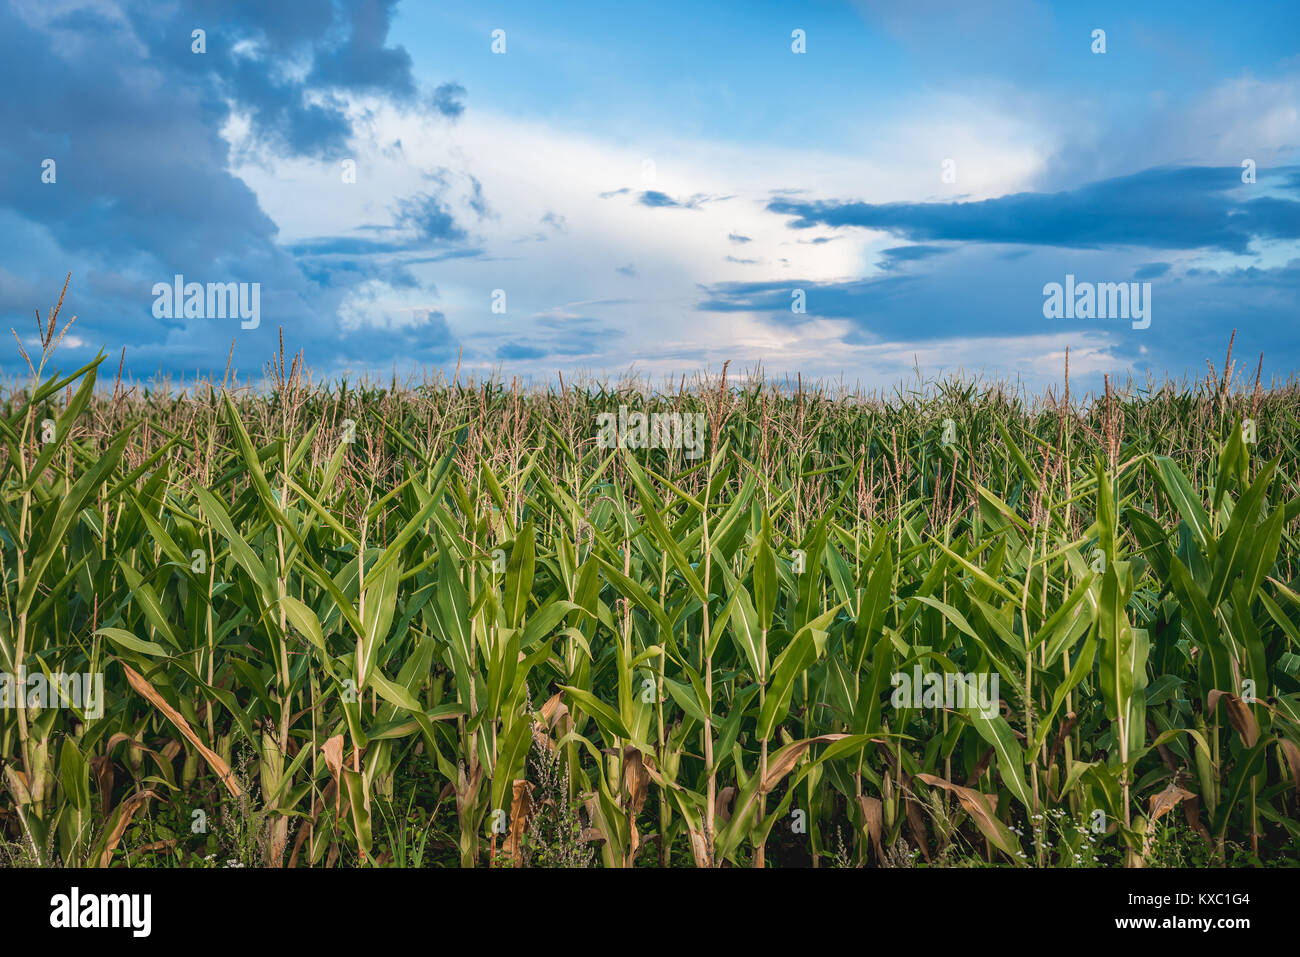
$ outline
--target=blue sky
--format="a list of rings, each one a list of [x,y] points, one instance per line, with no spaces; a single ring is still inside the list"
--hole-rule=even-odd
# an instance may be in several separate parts
[[[1236,354],[1283,378],[1300,366],[1295,328],[1300,280],[1300,6],[1259,2],[1236,14],[1209,3],[1050,4],[1025,2],[608,3],[218,2],[11,0],[0,8],[0,301],[0,319],[31,345],[33,309],[47,307],[71,271],[67,311],[79,317],[58,355],[64,367],[104,349],[138,376],[222,373],[233,341],[236,367],[255,373],[283,336],[321,376],[461,369],[547,379],[558,373],[616,376],[632,368],[654,380],[721,366],[888,386],[914,370],[1013,376],[1033,388],[1060,381],[1067,346],[1074,382],[1094,387],[1103,375],[1200,375],[1237,329]],[[1073,275],[1079,283],[1149,283],[1150,326],[1114,319],[1044,317],[1044,287]],[[159,311],[154,287],[179,274],[189,282],[258,283],[261,322]],[[11,376],[22,368],[16,353],[0,363]]]

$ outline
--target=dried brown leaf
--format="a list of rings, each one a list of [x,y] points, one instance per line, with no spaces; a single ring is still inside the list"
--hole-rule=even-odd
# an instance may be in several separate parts
[[[881,841],[883,826],[883,805],[880,799],[860,794],[857,799],[862,810],[865,830],[875,854],[877,862],[881,862],[885,859]]]
[[[149,800],[158,796],[152,788],[135,793],[125,798],[119,807],[117,817],[113,827],[106,836],[104,846],[96,865],[101,868],[108,868],[114,850],[120,841],[136,812]]]
[[[217,774],[223,783],[234,797],[241,797],[242,791],[234,778],[230,768],[222,758],[206,746],[185,720],[183,716],[168,704],[164,698],[151,686],[147,680],[124,662],[119,662],[122,666],[129,682],[134,689],[158,708],[168,719],[196,748]]]
[[[917,774],[915,778],[933,786],[941,787],[956,795],[964,810],[969,814],[976,825],[988,840],[992,844],[1010,855],[1014,856],[1018,848],[1005,832],[1005,827],[996,817],[996,797],[954,784],[936,776],[928,774]]]
[[[1213,715],[1220,697],[1224,699],[1229,722],[1241,737],[1247,747],[1253,747],[1258,739],[1258,725],[1250,707],[1244,700],[1232,693],[1216,689],[1210,691],[1207,697],[1207,710]]]

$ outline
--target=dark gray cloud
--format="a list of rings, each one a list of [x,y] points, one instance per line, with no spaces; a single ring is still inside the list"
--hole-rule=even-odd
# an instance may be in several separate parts
[[[557,330],[559,334],[549,336],[541,340],[523,338],[511,340],[497,347],[493,353],[496,358],[502,360],[534,360],[552,356],[563,359],[589,354],[596,350],[598,344],[610,338],[608,329],[599,335],[595,330],[578,327],[565,329],[564,326],[592,320],[563,320]],[[614,337],[620,336],[622,332],[615,332]]]
[[[446,83],[436,87],[431,97],[431,105],[436,111],[449,118],[456,119],[464,113],[464,105],[462,100],[466,93],[465,89],[460,83]]]
[[[0,98],[0,250],[23,284],[0,283],[0,324],[15,324],[56,295],[66,272],[73,273],[64,315],[76,313],[79,346],[65,344],[60,355],[68,363],[86,358],[102,345],[113,354],[126,345],[128,366],[142,372],[223,368],[232,335],[254,356],[270,351],[278,327],[322,369],[366,351],[365,335],[342,328],[337,311],[354,285],[377,278],[409,291],[419,284],[394,254],[463,243],[466,230],[452,219],[441,193],[412,196],[397,209],[398,219],[375,241],[324,237],[287,249],[246,183],[228,172],[233,159],[220,131],[235,109],[251,123],[251,142],[283,155],[332,161],[346,154],[351,131],[338,94],[367,91],[416,110],[422,108],[407,51],[387,41],[394,0],[302,0],[290,4],[254,0],[193,0],[165,4],[124,4],[119,20],[86,7],[65,14],[23,13],[13,4],[0,4],[0,81],[15,94]],[[180,273],[191,281],[261,283],[261,327],[250,331],[220,320],[156,319],[152,314],[152,285]],[[452,351],[445,321],[432,319],[400,353],[419,358]],[[464,90],[447,83],[424,102],[443,117],[456,113]],[[41,162],[56,162],[56,183],[41,183]],[[477,186],[468,201],[484,216],[488,203]],[[205,30],[206,53],[192,52],[196,29]]]
[[[868,204],[863,202],[771,200],[767,210],[794,218],[790,225],[797,229],[822,226],[877,228],[916,242],[955,241],[1088,248],[1127,246],[1185,250],[1213,248],[1244,254],[1253,239],[1300,239],[1300,202],[1270,196],[1256,197],[1241,181],[1238,167],[1161,167],[1052,194],[1022,193],[977,202]]]
[[[1143,264],[1138,266],[1134,273],[1134,278],[1139,280],[1150,279],[1154,279],[1162,276],[1169,272],[1172,264],[1165,262],[1154,262]]]
[[[498,347],[495,352],[495,357],[504,360],[528,360],[542,358],[548,354],[548,349],[516,341],[512,341]]]
[[[336,87],[355,91],[384,93],[400,98],[411,98],[415,92],[410,56],[402,46],[388,47],[386,43],[396,0],[343,0],[335,5],[342,22],[330,24],[336,37],[341,34],[341,39],[330,38],[316,52],[313,67],[304,83],[313,87]]]
[[[466,237],[465,231],[457,224],[448,207],[441,197],[423,193],[401,200],[394,214],[395,225],[399,228],[412,230],[417,239],[425,243],[437,243],[458,241]]]
[[[638,202],[642,205],[653,208],[693,208],[693,204],[689,201],[679,201],[660,191],[654,190],[641,192]]]
[[[380,368],[393,362],[440,363],[455,358],[458,344],[449,329],[444,314],[439,311],[426,311],[417,316],[414,322],[394,327],[368,328],[348,339],[347,359],[370,368]]]
[[[948,247],[919,244],[908,246],[893,247],[881,250],[881,259],[879,264],[882,269],[891,270],[896,268],[903,263],[908,263],[931,258],[949,251]]]
[[[469,175],[471,186],[470,195],[466,197],[467,204],[475,213],[480,221],[497,217],[492,209],[486,198],[480,181],[474,175]]]
[[[695,194],[686,199],[678,200],[660,191],[654,190],[640,192],[637,202],[641,205],[652,208],[697,209],[708,203],[720,202],[735,198],[732,196],[716,196],[705,194]]]
[[[1179,269],[1168,263],[1149,263],[1137,268],[1126,250],[1073,250],[1056,247],[1020,247],[1018,257],[1008,257],[1003,246],[971,244],[913,259],[906,269],[885,270],[861,279],[822,282],[798,278],[779,281],[718,283],[704,287],[697,309],[718,313],[745,312],[778,328],[796,327],[809,321],[831,319],[845,323],[844,344],[908,343],[921,348],[945,340],[965,340],[973,354],[990,354],[973,343],[983,340],[1006,341],[1048,335],[1081,345],[1086,337],[1104,336],[1117,373],[1150,368],[1157,375],[1201,374],[1206,356],[1222,356],[1232,329],[1237,329],[1236,354],[1253,356],[1265,352],[1265,372],[1300,368],[1300,339],[1279,339],[1275,330],[1294,325],[1295,303],[1300,300],[1300,259],[1275,268]],[[1049,320],[1043,314],[1045,284],[1063,282],[1067,273],[1086,283],[1143,281],[1150,284],[1151,327],[1134,330],[1128,320]],[[803,290],[806,313],[792,312],[794,291]]]

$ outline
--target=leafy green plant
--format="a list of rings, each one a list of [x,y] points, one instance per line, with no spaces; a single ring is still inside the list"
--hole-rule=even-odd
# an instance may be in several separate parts
[[[1245,384],[1232,370],[1182,389],[1107,389],[1101,397],[1028,399],[999,385],[948,379],[886,398],[709,378],[670,393],[597,383],[528,392],[496,382],[307,386],[301,357],[276,356],[260,390],[210,382],[181,393],[98,379],[102,357],[70,374],[52,372],[58,307],[49,312],[29,382],[0,400],[1,667],[7,675],[102,675],[104,708],[52,701],[0,709],[4,837],[23,864],[122,863],[135,830],[160,815],[172,820],[166,860],[206,859],[212,847],[182,825],[197,808],[247,807],[233,860],[282,866],[459,864],[777,866],[790,864],[1055,866],[1295,860],[1300,836],[1300,586],[1296,579],[1296,389]],[[596,417],[622,404],[642,411],[705,416],[705,456],[663,442],[601,448]],[[959,703],[894,701],[896,676],[918,670],[963,691]],[[991,709],[977,706],[978,679],[998,677]],[[1163,835],[1180,819],[1176,854]]]

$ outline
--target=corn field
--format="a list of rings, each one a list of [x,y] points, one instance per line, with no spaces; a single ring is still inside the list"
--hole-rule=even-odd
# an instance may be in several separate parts
[[[941,380],[874,396],[723,374],[656,389],[583,383],[535,390],[491,380],[313,386],[300,356],[275,355],[260,389],[209,381],[183,391],[124,383],[101,359],[69,373],[55,371],[56,308],[24,380],[3,393],[1,665],[9,677],[0,718],[1,828],[7,862],[39,866],[982,866],[1037,867],[1282,864],[1300,861],[1300,585],[1296,581],[1300,396],[1293,382],[1266,386],[1227,363],[1197,382],[1117,386],[1081,399],[1065,388],[1033,399],[997,383]],[[619,409],[703,416],[703,453],[634,441],[601,448],[596,418]],[[103,681],[98,700],[62,701],[71,675]]]

